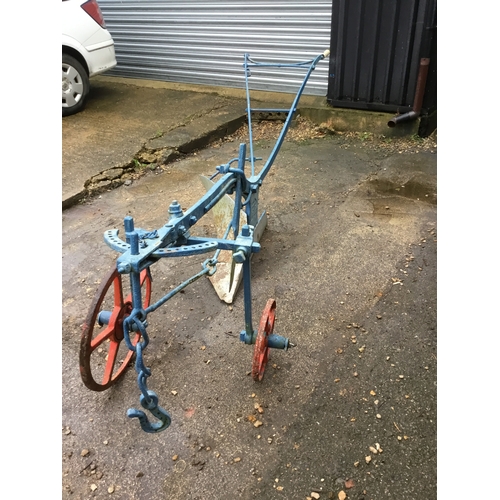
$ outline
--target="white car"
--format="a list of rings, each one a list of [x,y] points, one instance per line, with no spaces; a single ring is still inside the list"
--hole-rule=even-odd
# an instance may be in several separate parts
[[[115,67],[117,63],[115,55],[113,38],[107,29],[101,10],[96,0],[62,0],[62,23],[63,27],[62,52],[62,116],[67,116],[81,111],[85,106],[90,86],[89,78]]]

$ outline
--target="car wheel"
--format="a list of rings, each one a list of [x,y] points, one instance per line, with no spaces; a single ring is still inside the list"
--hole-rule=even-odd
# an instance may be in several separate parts
[[[83,66],[74,58],[66,54],[62,54],[62,116],[67,116],[81,111],[85,106],[90,86],[88,75]]]

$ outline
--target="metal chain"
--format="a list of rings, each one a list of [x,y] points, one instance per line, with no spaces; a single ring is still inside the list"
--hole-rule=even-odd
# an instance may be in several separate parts
[[[171,417],[163,408],[158,405],[159,399],[154,391],[148,390],[147,385],[147,379],[151,374],[151,370],[145,366],[143,356],[143,349],[146,344],[142,342],[138,342],[135,346],[136,357],[135,368],[138,374],[138,386],[141,391],[140,402],[142,407],[150,411],[159,421],[151,423],[143,411],[130,408],[127,412],[128,418],[138,418],[142,429],[146,432],[151,433],[159,432],[167,428],[171,422]],[[141,323],[138,319],[136,325]],[[141,328],[145,331],[143,324]]]
[[[124,338],[128,348],[136,353],[135,369],[138,374],[137,380],[138,386],[141,392],[140,401],[142,407],[148,410],[160,420],[155,423],[150,423],[147,417],[143,411],[130,408],[127,412],[128,418],[138,418],[141,426],[144,431],[150,433],[155,433],[165,429],[170,425],[171,421],[170,415],[162,408],[158,404],[158,397],[155,392],[148,389],[147,384],[147,378],[151,376],[151,370],[145,366],[143,355],[143,350],[149,343],[149,337],[146,331],[146,327],[147,323],[139,318],[139,314],[132,314],[124,319],[123,326]],[[221,252],[217,251],[213,258],[205,260],[202,265],[202,271],[181,285],[182,288],[192,282],[204,275],[212,276],[217,271],[217,256]],[[134,346],[130,338],[130,333],[134,331],[134,328],[139,331],[143,341],[138,341]]]

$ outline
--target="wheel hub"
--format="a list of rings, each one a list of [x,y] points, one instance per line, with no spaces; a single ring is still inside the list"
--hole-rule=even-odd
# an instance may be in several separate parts
[[[114,341],[118,342],[122,341],[124,337],[123,326],[123,322],[125,318],[129,316],[132,309],[132,305],[130,302],[126,302],[120,310],[116,318],[114,325],[113,331],[111,337]]]
[[[66,79],[63,79],[62,82],[62,92],[65,93],[69,93],[71,90],[72,86],[70,82]]]

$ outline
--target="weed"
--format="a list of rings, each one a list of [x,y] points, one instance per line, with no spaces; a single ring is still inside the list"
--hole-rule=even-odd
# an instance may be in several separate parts
[[[142,163],[138,160],[137,159],[133,159],[134,166],[136,169],[140,169],[149,168],[152,170],[154,170],[157,166],[157,164],[155,163]]]
[[[373,133],[369,132],[361,132],[363,133],[359,133],[359,139],[363,142],[367,140],[372,140],[373,138]]]

